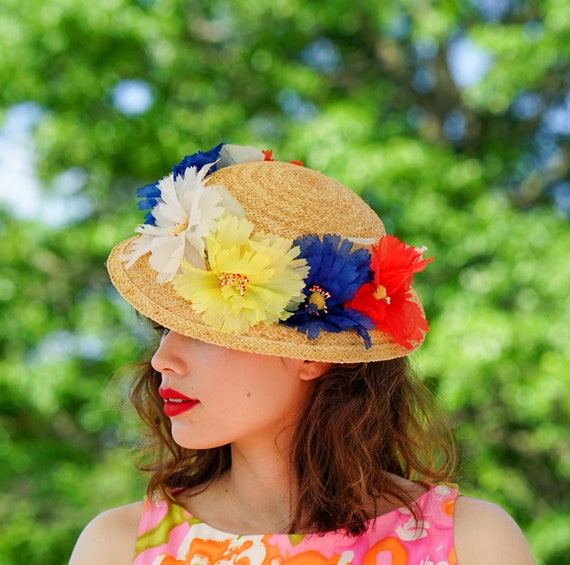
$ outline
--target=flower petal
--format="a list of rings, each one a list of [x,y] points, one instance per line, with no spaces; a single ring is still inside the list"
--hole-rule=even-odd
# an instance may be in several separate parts
[[[376,284],[380,284],[387,289],[387,294],[391,296],[399,292],[407,292],[413,281],[413,274],[423,271],[432,258],[424,259],[422,253],[415,248],[407,245],[391,235],[386,235],[380,239],[377,246],[372,246],[372,259],[371,266],[374,272],[374,277]]]
[[[374,280],[361,286],[354,297],[344,305],[348,308],[354,308],[370,318],[380,330],[392,336],[395,342],[408,349],[412,349],[415,342],[421,341],[428,330],[428,325],[421,307],[412,299],[411,288],[414,274],[423,270],[431,259],[423,259],[422,251],[407,245],[393,236],[383,236],[377,246],[372,246],[373,254],[371,264],[374,274]]]
[[[199,151],[191,155],[185,156],[178,164],[173,167],[172,171],[175,180],[181,175],[183,175],[188,168],[193,167],[200,169],[207,165],[213,166],[211,172],[217,169],[214,164],[219,158],[220,151],[223,146],[223,142],[215,147],[205,152],[201,152]]]
[[[321,240],[317,235],[311,234],[298,239],[294,243],[300,247],[300,256],[306,259],[310,270],[306,280],[304,291],[304,300],[292,315],[284,323],[291,326],[297,326],[299,331],[307,334],[309,339],[315,339],[322,330],[336,333],[353,328],[364,340],[367,347],[371,344],[368,331],[373,325],[371,321],[359,311],[344,308],[344,302],[352,298],[358,289],[371,278],[370,263],[370,253],[365,249],[353,250],[352,242],[337,235],[327,234]]]
[[[126,262],[126,268],[130,268],[139,258],[151,251],[152,241],[155,239],[149,235],[143,234],[135,239],[130,245],[128,251],[121,256],[122,261]]]
[[[184,238],[166,237],[154,238],[151,247],[151,255],[149,258],[149,265],[158,273],[157,278],[157,282],[166,282],[171,280],[179,269],[184,253]]]
[[[208,235],[205,239],[206,251],[210,270],[198,269],[183,260],[180,273],[173,278],[173,285],[177,293],[190,302],[194,311],[200,314],[206,324],[220,331],[238,334],[259,323],[268,324],[276,323],[291,315],[287,309],[301,294],[307,270],[306,262],[297,258],[299,250],[291,247],[291,241],[275,236],[257,235],[250,239],[254,224],[243,218],[239,218],[226,214],[218,222],[217,231]]]
[[[264,161],[264,153],[259,149],[253,146],[244,146],[229,144],[222,145],[219,155],[219,159],[217,163],[217,168],[222,168],[236,164],[254,161]]]

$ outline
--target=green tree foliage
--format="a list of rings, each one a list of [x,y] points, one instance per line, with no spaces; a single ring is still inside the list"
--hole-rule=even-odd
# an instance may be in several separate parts
[[[125,386],[114,371],[139,359],[149,344],[149,336],[109,285],[103,262],[113,243],[128,237],[141,218],[134,204],[134,189],[165,174],[183,155],[227,141],[272,148],[277,159],[300,159],[362,193],[376,208],[389,228],[414,245],[427,245],[435,260],[417,281],[431,324],[431,333],[415,360],[439,396],[456,430],[462,457],[460,480],[464,492],[497,501],[514,515],[528,536],[539,564],[561,565],[570,559],[570,447],[569,256],[570,0],[467,1],[275,0],[271,3],[185,0],[29,0],[3,0],[0,12],[0,88],[5,155],[13,144],[31,144],[26,169],[41,180],[42,205],[26,216],[16,205],[25,197],[18,183],[6,182],[1,194],[11,196],[0,213],[0,422],[0,562],[64,564],[81,528],[98,511],[142,497],[145,484],[133,469],[129,451],[137,429],[123,409]]]

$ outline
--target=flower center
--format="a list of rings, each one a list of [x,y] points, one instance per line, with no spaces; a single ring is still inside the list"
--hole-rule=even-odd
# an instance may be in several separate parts
[[[390,298],[387,294],[387,290],[384,286],[380,285],[376,286],[376,290],[373,295],[375,299],[380,300],[385,300],[387,304],[390,304]]]
[[[186,223],[177,223],[174,227],[169,230],[169,236],[173,237],[177,237],[188,228],[188,222],[184,222]]]
[[[240,296],[244,296],[246,292],[247,287],[246,286],[249,281],[248,277],[244,275],[237,273],[232,273],[222,272],[220,276],[218,276],[218,280],[221,287],[232,286],[239,291]]]
[[[307,306],[309,313],[319,316],[321,311],[326,314],[328,313],[328,309],[326,301],[331,297],[331,294],[318,285],[314,284],[308,289],[311,293],[309,296]]]

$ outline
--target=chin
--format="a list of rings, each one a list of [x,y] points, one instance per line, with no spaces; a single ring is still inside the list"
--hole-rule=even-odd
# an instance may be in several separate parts
[[[203,450],[221,447],[228,444],[229,442],[222,439],[217,440],[214,438],[208,438],[203,436],[199,437],[195,434],[188,434],[186,430],[176,430],[176,428],[173,424],[171,434],[173,439],[176,444],[182,448],[192,450]]]

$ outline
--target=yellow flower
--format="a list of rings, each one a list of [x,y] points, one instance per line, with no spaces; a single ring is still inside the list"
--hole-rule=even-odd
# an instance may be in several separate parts
[[[180,273],[174,277],[172,283],[177,293],[190,302],[194,311],[202,315],[204,322],[216,330],[236,334],[244,333],[250,327],[259,323],[272,324],[287,319],[303,300],[304,281],[309,269],[304,259],[298,259],[299,247],[292,247],[292,241],[277,236],[261,233],[252,236],[253,224],[246,219],[226,214],[218,222],[217,231],[208,235],[205,239],[206,254],[209,270],[198,269],[183,260]]]

